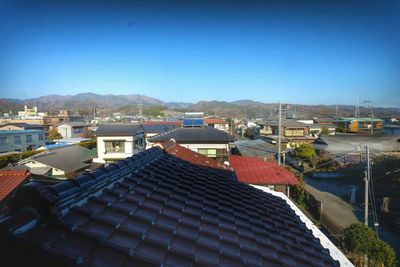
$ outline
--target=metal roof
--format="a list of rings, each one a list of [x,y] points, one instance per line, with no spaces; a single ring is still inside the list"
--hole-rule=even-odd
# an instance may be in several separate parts
[[[269,157],[274,156],[278,153],[278,149],[277,146],[260,139],[253,140],[243,139],[235,141],[235,145],[239,152],[242,156],[264,157]]]
[[[353,121],[364,122],[372,122],[370,121],[377,122],[383,122],[383,120],[378,118],[361,118],[347,117],[343,117],[345,118],[340,118],[337,120],[338,122],[343,121],[349,122]]]
[[[181,127],[150,138],[150,142],[166,142],[170,140],[170,139],[174,139],[177,143],[227,143],[235,141],[235,139],[232,135],[209,126],[205,126],[201,127]]]
[[[67,172],[75,171],[80,170],[89,166],[89,164],[84,162],[91,160],[91,157],[89,156],[90,150],[82,147],[78,145],[70,145],[62,147],[56,148],[51,149],[50,152],[44,154],[40,154],[37,156],[32,157],[32,160],[36,161],[41,163],[61,170]]]
[[[43,130],[30,129],[28,130],[0,130],[0,135],[7,135],[24,134],[38,134],[46,132]]]
[[[29,209],[10,210],[12,215],[2,222],[0,229],[5,229],[0,242],[4,242],[4,261],[12,258],[14,265],[30,263],[33,256],[36,264],[46,266],[223,266],[339,266],[340,262],[333,259],[340,252],[328,250],[308,227],[286,200],[226,177],[226,172],[193,164],[156,148],[152,148],[119,162],[67,181],[50,187],[44,187],[37,183],[30,183],[17,192],[16,199],[20,207],[29,206]]]

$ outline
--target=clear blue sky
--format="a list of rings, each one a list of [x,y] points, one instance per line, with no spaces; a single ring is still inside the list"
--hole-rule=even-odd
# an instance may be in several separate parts
[[[0,0],[0,97],[25,99],[50,94],[62,95],[89,92],[104,94],[142,94],[168,101],[195,102],[201,100],[232,101],[242,99],[250,99],[266,102],[283,102],[307,104],[354,104],[357,98],[370,100],[381,106],[400,106],[400,1],[328,1],[166,1],[36,1]]]

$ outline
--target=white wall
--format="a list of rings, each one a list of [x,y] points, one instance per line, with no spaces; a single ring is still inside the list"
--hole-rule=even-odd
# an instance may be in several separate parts
[[[63,139],[73,138],[72,137],[72,127],[68,125],[60,125],[58,126],[57,127],[57,131],[62,135]]]
[[[104,159],[124,159],[124,158],[132,156],[134,152],[133,150],[134,144],[134,140],[133,136],[117,136],[113,137],[97,137],[97,147],[98,159],[94,160],[97,162],[103,162],[98,160],[100,159],[104,161]],[[124,141],[125,143],[124,152],[120,153],[115,152],[111,153],[106,153],[105,145],[105,141]]]

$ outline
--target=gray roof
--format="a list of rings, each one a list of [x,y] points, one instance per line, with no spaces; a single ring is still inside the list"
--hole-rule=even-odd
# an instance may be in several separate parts
[[[258,140],[237,140],[235,143],[236,147],[239,151],[242,156],[264,157],[274,155],[278,153],[278,147],[265,141],[260,139],[256,139]]]
[[[373,136],[344,135],[336,135],[334,136],[324,136],[318,139],[314,143],[314,147],[331,153],[357,153],[361,152],[357,149],[364,149],[366,145],[368,145],[372,153],[376,153],[391,152],[400,151],[399,137]]]
[[[174,139],[178,143],[227,143],[235,141],[235,139],[232,135],[209,126],[205,126],[201,127],[182,127],[168,131],[168,132],[158,135],[150,139],[150,141],[155,142],[165,142],[171,140],[169,139]]]
[[[165,125],[143,125],[144,132],[147,134],[150,133],[158,133],[160,134],[176,128],[178,128],[178,126],[167,124]]]
[[[97,129],[96,134],[98,136],[134,136],[143,133],[143,128],[141,125],[127,124],[111,124],[107,125],[102,125]]]
[[[309,126],[308,124],[309,128],[336,128],[336,126],[332,124],[321,124],[313,123],[315,124],[309,124]]]
[[[299,122],[294,120],[282,120],[281,125],[285,127],[308,127],[308,125],[304,123]],[[258,122],[257,124],[269,126],[278,126],[279,124],[279,122],[277,121],[265,121],[261,122]]]
[[[76,171],[90,166],[89,164],[84,162],[91,160],[90,154],[89,152],[90,150],[77,145],[68,146],[52,149],[49,153],[43,154],[33,157],[33,160],[44,164],[61,170],[67,172]]]

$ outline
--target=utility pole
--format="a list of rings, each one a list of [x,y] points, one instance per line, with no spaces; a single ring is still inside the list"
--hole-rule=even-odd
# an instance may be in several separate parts
[[[364,218],[364,223],[368,228],[368,206],[369,206],[368,202],[369,202],[368,198],[370,174],[370,161],[369,148],[370,147],[366,146],[366,156],[367,164],[365,174],[365,180],[364,178],[365,186],[365,199]]]
[[[278,165],[281,165],[281,104],[279,101],[279,112],[278,129]]]
[[[366,146],[366,156],[367,164],[365,174],[365,180],[364,178],[365,184],[365,199],[364,218],[364,223],[368,228],[368,209],[369,203],[368,205],[369,200],[368,199],[369,189],[370,171],[370,161],[369,148],[370,147]],[[368,267],[368,259],[367,255],[364,255],[364,266],[367,267]]]
[[[374,116],[373,107],[371,104],[371,135],[375,134],[374,133],[374,124],[373,120],[374,122]]]

